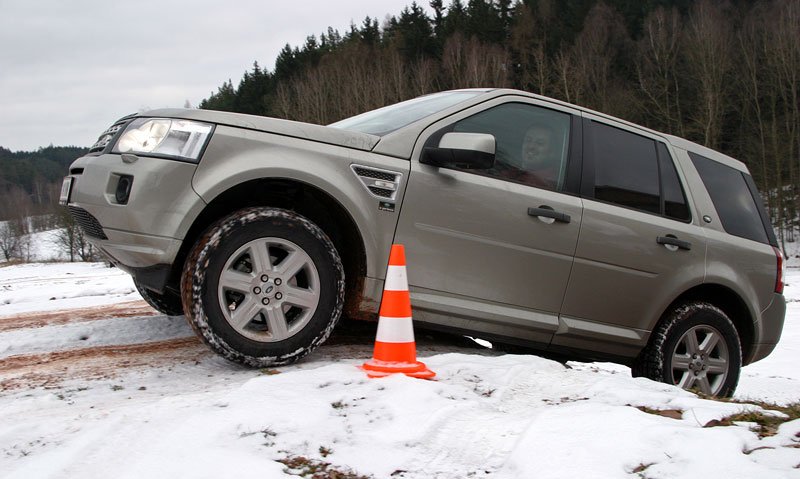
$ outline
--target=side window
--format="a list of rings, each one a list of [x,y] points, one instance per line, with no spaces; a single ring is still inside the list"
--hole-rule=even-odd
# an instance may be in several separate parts
[[[559,191],[563,189],[567,163],[571,118],[569,114],[521,103],[509,103],[494,107],[459,121],[451,127],[453,132],[490,133],[496,138],[496,155],[495,166],[487,171],[468,171],[542,188]]]
[[[673,161],[666,147],[663,143],[657,141],[657,147],[662,185],[663,215],[669,218],[685,222],[691,221],[691,217],[684,191],[682,187]]]
[[[653,213],[661,214],[661,209],[658,158],[656,152],[655,142],[651,139],[600,123],[592,121],[590,131],[590,151],[593,156],[595,169],[594,198],[599,200]]]
[[[710,196],[725,231],[730,234],[763,243],[770,244],[758,205],[748,185],[745,173],[728,166],[692,152],[688,153],[698,172]]]

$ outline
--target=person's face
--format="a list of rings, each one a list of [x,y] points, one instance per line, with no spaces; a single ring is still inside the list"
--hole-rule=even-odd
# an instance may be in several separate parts
[[[551,139],[548,131],[541,128],[533,128],[526,133],[523,143],[523,159],[526,165],[539,165],[548,159],[551,149]]]

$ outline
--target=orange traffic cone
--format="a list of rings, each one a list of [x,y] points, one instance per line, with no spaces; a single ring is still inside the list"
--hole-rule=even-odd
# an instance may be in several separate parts
[[[433,378],[436,374],[427,368],[425,364],[416,360],[416,349],[412,321],[412,316],[406,269],[406,263],[403,245],[392,245],[381,306],[373,359],[364,363],[362,367],[369,377],[382,377],[396,373],[402,373],[412,377],[427,379]]]

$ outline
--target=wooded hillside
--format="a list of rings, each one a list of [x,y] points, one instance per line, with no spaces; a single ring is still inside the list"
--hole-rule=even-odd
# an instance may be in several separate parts
[[[199,106],[203,108],[250,113],[326,124],[361,112],[434,91],[470,87],[515,87],[582,105],[701,143],[746,162],[763,193],[768,192],[767,202],[776,227],[792,241],[798,209],[797,189],[800,169],[800,0],[741,1],[683,0],[531,0],[514,3],[509,0],[455,0],[446,5],[442,0],[431,0],[432,16],[415,3],[382,22],[368,17],[343,34],[331,28],[320,36],[309,36],[303,46],[285,46],[276,59],[274,72],[255,64],[236,85],[229,80]]]
[[[77,158],[87,153],[89,148],[48,146],[34,151],[23,151],[13,152],[0,146],[0,221],[32,215],[52,213],[57,202],[63,177],[67,174],[68,166]]]

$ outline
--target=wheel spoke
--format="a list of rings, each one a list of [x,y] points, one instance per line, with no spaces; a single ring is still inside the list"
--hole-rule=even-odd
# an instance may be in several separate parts
[[[691,357],[687,355],[683,354],[674,354],[672,360],[672,367],[675,369],[679,369],[682,371],[689,371],[689,365],[691,361]]]
[[[221,274],[220,281],[220,285],[223,289],[232,290],[248,293],[250,292],[252,278],[250,275],[231,269],[227,269]]]
[[[707,376],[703,375],[702,377],[697,377],[696,383],[699,388],[701,392],[707,395],[712,395],[713,392],[711,388],[711,385]]]
[[[292,252],[277,265],[278,274],[282,275],[287,280],[294,277],[306,264],[306,258],[301,254],[297,252]]]
[[[715,374],[725,374],[728,369],[728,365],[727,360],[719,358],[710,358],[707,360],[708,364],[708,368],[707,372]]]
[[[228,256],[220,274],[217,289],[217,297],[225,317],[237,333],[249,339],[263,343],[283,341],[306,328],[319,305],[322,289],[317,268],[314,261],[302,247],[284,238],[276,237],[261,237],[246,242]],[[252,270],[242,269],[243,259],[249,261]],[[231,310],[234,301],[241,303]]]
[[[269,274],[272,270],[272,266],[267,243],[260,241],[251,245],[249,249],[254,275]]]
[[[684,371],[682,376],[680,380],[679,380],[677,384],[680,388],[685,389],[689,389],[695,383],[696,377],[692,372],[688,371]]]
[[[274,340],[282,340],[288,337],[288,325],[285,316],[281,307],[277,305],[277,307],[268,308],[266,312],[267,314],[267,320],[268,326]]]
[[[318,293],[308,289],[304,289],[291,286],[287,286],[283,302],[306,309],[313,308],[318,302]]]
[[[686,347],[687,353],[690,356],[701,353],[700,352],[699,344],[697,338],[697,330],[690,330],[684,335],[683,341]]]
[[[260,304],[253,299],[251,295],[248,295],[242,303],[237,306],[235,310],[231,312],[231,322],[234,327],[238,329],[241,329],[248,325],[253,318],[258,314],[261,308]]]
[[[710,354],[714,349],[719,342],[720,338],[716,332],[710,331],[706,336],[702,343],[699,346],[700,351],[705,354]]]

